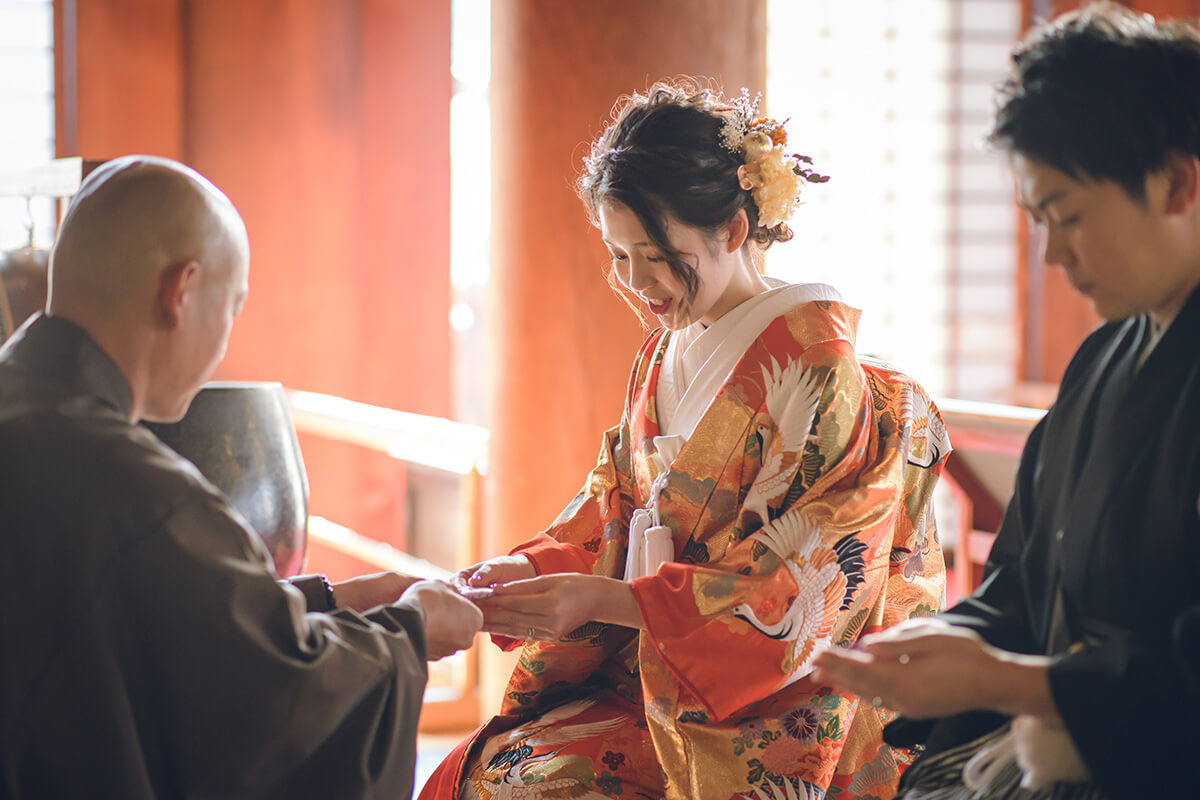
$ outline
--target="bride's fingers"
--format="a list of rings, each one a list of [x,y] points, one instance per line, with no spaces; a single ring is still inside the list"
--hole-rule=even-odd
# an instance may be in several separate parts
[[[521,640],[540,641],[550,641],[558,638],[549,625],[539,625],[533,621],[526,621],[518,622],[510,620],[502,621],[484,621],[483,630],[490,634],[499,635]]]
[[[517,610],[495,607],[480,602],[479,606],[484,615],[484,625],[489,631],[495,626],[502,626],[508,629],[519,631],[526,631],[530,626],[543,630],[549,630],[554,627],[552,618],[540,613],[530,613]]]
[[[494,581],[491,579],[492,568],[485,564],[472,572],[466,579],[468,585],[474,587],[485,587]]]
[[[452,574],[449,579],[450,583],[457,588],[464,588],[472,585],[471,582],[481,567],[478,563],[464,568]]]
[[[553,638],[546,632],[533,627],[518,628],[507,626],[492,628],[485,624],[484,629],[488,633],[519,640],[532,641],[548,641]]]
[[[537,596],[517,595],[504,596],[494,591],[487,597],[470,598],[487,614],[509,614],[523,618],[548,618],[553,616],[546,613],[555,607],[547,604],[545,600]]]
[[[537,576],[537,577],[498,583],[490,587],[498,601],[502,596],[506,601],[525,599],[534,602],[544,602],[541,598],[562,586],[558,576]]]

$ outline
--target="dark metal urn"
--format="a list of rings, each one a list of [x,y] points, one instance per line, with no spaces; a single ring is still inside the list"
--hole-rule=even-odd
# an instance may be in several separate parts
[[[170,424],[145,423],[163,442],[196,465],[200,472],[218,487],[264,541],[280,577],[292,577],[303,568],[306,547],[308,483],[295,430],[282,386],[277,383],[210,383],[197,394],[183,420]]]
[[[27,319],[45,307],[47,292],[47,279],[49,250],[26,248],[17,250],[0,251],[0,345]]]

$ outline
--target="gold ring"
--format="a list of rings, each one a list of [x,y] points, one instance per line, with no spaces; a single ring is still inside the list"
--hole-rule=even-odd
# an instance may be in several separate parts
[[[883,700],[881,696],[876,696],[872,698],[871,703],[876,708],[883,706]]]
[[[898,661],[901,665],[905,665],[909,663],[911,659],[908,654],[904,653],[898,657]]]

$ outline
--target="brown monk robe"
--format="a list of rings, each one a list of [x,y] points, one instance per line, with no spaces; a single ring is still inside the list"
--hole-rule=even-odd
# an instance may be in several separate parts
[[[128,158],[112,162],[88,179],[64,221],[52,263],[49,314],[34,317],[0,352],[0,798],[407,797],[412,791],[416,725],[426,678],[426,659],[468,645],[481,619],[477,610],[442,583],[418,582],[370,612],[309,613],[303,592],[277,580],[264,548],[200,472],[135,424],[140,419],[178,419],[223,353],[232,321],[246,295],[248,261],[244,228],[228,199],[195,172],[162,159]]]

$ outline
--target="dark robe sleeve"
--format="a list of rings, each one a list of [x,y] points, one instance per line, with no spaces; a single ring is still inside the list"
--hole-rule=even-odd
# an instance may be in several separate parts
[[[131,696],[136,701],[130,711],[137,725],[158,730],[157,745],[170,751],[180,796],[327,797],[383,796],[406,799],[412,792],[416,729],[427,673],[422,609],[404,603],[374,609],[367,617],[350,611],[306,613],[305,597],[293,585],[273,579],[264,550],[215,497],[201,496],[178,509],[114,567],[113,615],[125,617],[115,625],[126,672],[150,683]]]
[[[1138,632],[1061,655],[1050,665],[1049,678],[1054,702],[1076,746],[1098,785],[1111,797],[1194,797],[1198,789],[1194,763],[1200,753],[1200,616],[1200,604],[1177,609],[1163,609],[1170,615],[1169,638],[1145,636]],[[1189,488],[1184,506],[1188,515],[1199,513],[1200,463],[1193,463],[1185,483]],[[1182,528],[1184,535],[1195,536],[1198,520],[1193,516]]]
[[[287,579],[287,582],[300,591],[305,598],[306,610],[310,612],[329,612],[334,610],[329,604],[326,589],[325,575],[317,574],[299,575]]]

